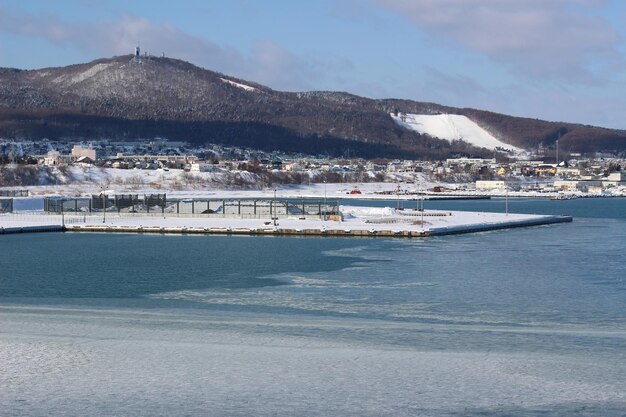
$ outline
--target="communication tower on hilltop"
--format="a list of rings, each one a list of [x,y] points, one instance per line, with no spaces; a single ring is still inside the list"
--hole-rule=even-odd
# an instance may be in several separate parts
[[[138,58],[140,57],[140,47],[139,45],[135,47],[135,57]]]

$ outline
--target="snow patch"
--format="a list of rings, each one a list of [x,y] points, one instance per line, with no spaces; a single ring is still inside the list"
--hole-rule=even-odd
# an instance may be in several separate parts
[[[101,63],[95,65],[83,72],[70,77],[63,75],[53,80],[54,83],[59,83],[76,84],[94,76],[100,72],[115,64],[111,63]]]
[[[256,88],[243,84],[232,81],[227,79],[221,78],[219,79],[226,83],[245,90],[248,91],[256,91]]]
[[[524,152],[523,150],[501,141],[497,139],[466,116],[450,114],[429,115],[407,114],[402,113],[397,116],[391,113],[391,116],[395,122],[404,127],[433,137],[450,141],[457,140],[462,140],[476,146],[491,149],[509,150],[516,153]]]

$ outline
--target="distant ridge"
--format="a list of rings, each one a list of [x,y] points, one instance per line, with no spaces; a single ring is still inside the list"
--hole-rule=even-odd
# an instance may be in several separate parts
[[[453,114],[466,116],[499,141],[523,149],[551,148],[559,139],[559,148],[564,152],[626,152],[626,131],[514,117],[480,110],[454,108],[436,104],[394,99],[375,100],[340,92],[280,92],[258,84],[200,68],[184,61],[162,57],[137,57],[126,55],[66,67],[25,70],[0,68],[0,137],[32,139],[131,139],[158,137],[201,143],[209,142],[271,150],[342,156],[405,158],[442,158],[452,156],[492,156],[493,149],[478,148],[461,141],[446,141],[400,126],[390,115],[404,113],[428,115]]]

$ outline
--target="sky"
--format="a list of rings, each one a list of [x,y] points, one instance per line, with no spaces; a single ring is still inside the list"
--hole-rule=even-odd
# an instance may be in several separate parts
[[[145,52],[186,60],[198,66],[286,91],[335,90],[373,98],[401,98],[459,107],[470,107],[518,116],[626,129],[626,2],[618,0],[231,0],[53,0],[0,0],[0,67],[33,69],[82,63],[105,57],[132,53],[138,43]]]

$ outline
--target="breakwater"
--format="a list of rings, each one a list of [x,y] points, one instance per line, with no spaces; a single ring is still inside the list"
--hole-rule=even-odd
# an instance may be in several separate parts
[[[66,230],[65,226],[59,225],[36,225],[34,226],[20,226],[4,227],[0,227],[0,234],[32,233],[55,232],[62,232]]]

